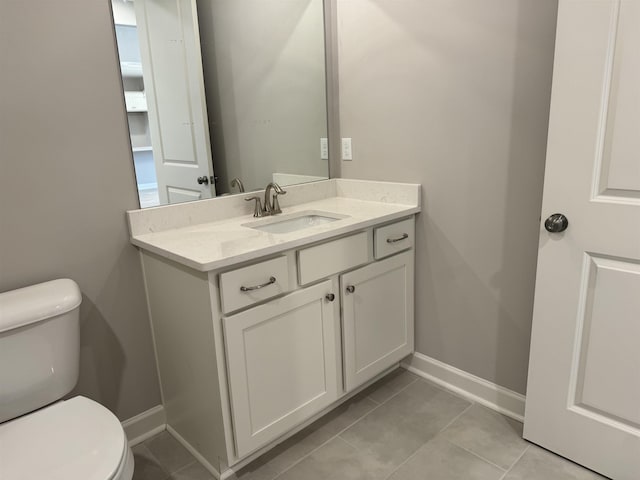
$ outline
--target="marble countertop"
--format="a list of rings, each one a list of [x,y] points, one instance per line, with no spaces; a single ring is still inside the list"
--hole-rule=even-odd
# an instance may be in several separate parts
[[[304,245],[361,230],[382,223],[412,215],[420,211],[420,185],[386,184],[395,186],[404,185],[412,191],[407,195],[397,195],[389,200],[389,195],[382,195],[378,200],[368,189],[365,196],[357,191],[371,183],[371,188],[385,186],[384,182],[339,181],[333,180],[337,187],[330,187],[324,194],[328,197],[282,207],[283,214],[266,218],[275,221],[288,215],[306,211],[326,212],[346,216],[332,222],[286,233],[269,233],[243,225],[260,219],[253,218],[250,214],[173,228],[142,231],[133,224],[131,217],[147,210],[130,212],[131,242],[138,247],[199,271],[209,271],[284,251]],[[176,210],[167,210],[168,215],[179,211]],[[393,203],[395,199],[404,203]]]

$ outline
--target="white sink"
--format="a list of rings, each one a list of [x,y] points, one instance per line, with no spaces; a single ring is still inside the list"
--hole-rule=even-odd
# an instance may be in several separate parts
[[[279,215],[256,221],[244,224],[242,226],[259,230],[270,233],[281,234],[288,233],[329,223],[349,217],[346,215],[317,211],[304,211],[286,215]]]

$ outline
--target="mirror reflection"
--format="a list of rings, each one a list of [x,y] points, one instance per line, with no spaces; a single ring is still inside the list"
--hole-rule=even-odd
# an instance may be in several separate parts
[[[141,207],[203,199],[215,196],[262,189],[271,181],[283,186],[328,178],[328,160],[323,4],[321,0],[112,0],[113,12],[137,182]]]

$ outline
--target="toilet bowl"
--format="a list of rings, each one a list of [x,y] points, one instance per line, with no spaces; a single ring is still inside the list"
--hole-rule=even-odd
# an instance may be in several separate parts
[[[0,480],[131,480],[133,472],[133,459],[120,423],[114,415],[98,403],[80,396],[65,401],[61,401],[37,411],[0,425]]]
[[[76,283],[66,278],[0,294],[0,480],[132,480],[134,467],[133,456],[124,431],[117,417],[101,404],[82,396],[59,400],[73,388],[77,380],[79,352],[79,307],[81,300],[80,291]]]

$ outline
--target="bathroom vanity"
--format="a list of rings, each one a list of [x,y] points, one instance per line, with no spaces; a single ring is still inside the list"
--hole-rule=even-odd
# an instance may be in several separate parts
[[[226,476],[331,409],[396,366],[414,347],[414,217],[420,210],[420,185],[334,179],[287,188],[287,195],[280,198],[283,214],[255,219],[244,195],[128,212],[132,243],[140,247],[168,430],[216,475]]]

